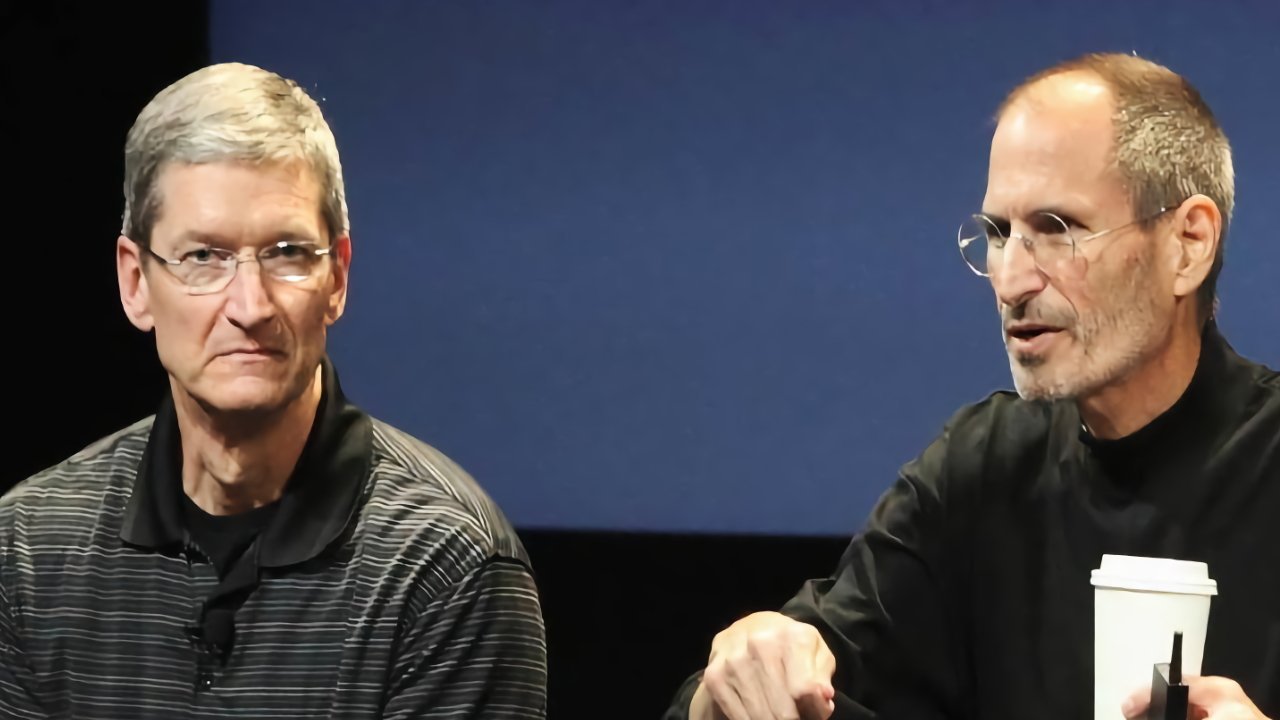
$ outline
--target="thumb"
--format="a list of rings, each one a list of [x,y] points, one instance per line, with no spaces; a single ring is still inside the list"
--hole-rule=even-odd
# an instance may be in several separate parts
[[[814,674],[823,681],[823,696],[829,700],[835,695],[831,680],[836,668],[836,659],[823,640],[819,640],[814,656]]]
[[[834,699],[818,699],[811,695],[801,699],[798,703],[797,708],[800,712],[800,717],[804,720],[826,720],[831,717],[835,709]]]
[[[1148,686],[1132,692],[1123,702],[1121,706],[1121,710],[1125,718],[1138,718],[1144,716],[1148,709],[1150,701],[1151,688]]]
[[[814,678],[818,681],[820,697],[811,697],[811,701],[802,710],[802,717],[808,720],[826,720],[831,717],[835,709],[834,697],[835,693],[831,680],[836,668],[836,660],[823,640],[819,637],[812,657]]]

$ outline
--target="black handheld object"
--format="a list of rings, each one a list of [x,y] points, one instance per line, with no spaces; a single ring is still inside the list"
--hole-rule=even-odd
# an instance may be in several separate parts
[[[1175,632],[1170,663],[1158,663],[1154,665],[1149,709],[1147,715],[1148,720],[1188,720],[1188,696],[1189,689],[1182,681],[1182,632]]]

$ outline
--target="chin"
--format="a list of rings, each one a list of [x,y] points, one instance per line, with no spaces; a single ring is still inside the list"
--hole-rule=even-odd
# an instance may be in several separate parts
[[[1015,387],[1020,397],[1025,400],[1034,401],[1042,400],[1049,401],[1076,398],[1080,392],[1069,381],[1040,377],[1035,373],[1031,373],[1015,370],[1013,376]]]
[[[196,399],[212,413],[225,414],[247,414],[252,415],[269,414],[282,409],[288,405],[287,399],[280,393],[220,393],[212,396]]]
[[[1025,355],[1009,352],[1009,360],[1013,382],[1020,397],[1026,400],[1043,400],[1050,401],[1077,397],[1081,391],[1082,380],[1078,358],[1060,358],[1053,360],[1037,355]]]
[[[269,414],[283,409],[300,394],[296,392],[290,392],[291,388],[283,381],[249,377],[243,377],[231,382],[222,382],[204,392],[202,388],[193,388],[189,391],[193,398],[209,412],[221,414],[247,414],[252,415]]]
[[[1099,367],[1086,358],[1065,358],[1047,362],[1042,359],[1020,358],[1010,354],[1010,363],[1014,385],[1020,397],[1027,400],[1040,400],[1049,401],[1075,399],[1090,395],[1111,382],[1122,373],[1113,368]]]

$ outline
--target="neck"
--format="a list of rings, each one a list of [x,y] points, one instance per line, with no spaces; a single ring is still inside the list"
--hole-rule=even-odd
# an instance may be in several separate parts
[[[279,498],[300,457],[314,422],[322,391],[322,374],[318,367],[314,380],[301,395],[284,408],[266,414],[222,413],[211,410],[174,385],[175,408],[182,441],[182,477],[184,492],[205,512],[215,515],[235,514],[272,503]]]
[[[1090,434],[1100,439],[1115,439],[1127,436],[1143,428],[1174,405],[1188,388],[1198,366],[1201,350],[1201,333],[1197,322],[1180,323],[1167,342],[1157,353],[1119,380],[1078,401],[1081,418]]]

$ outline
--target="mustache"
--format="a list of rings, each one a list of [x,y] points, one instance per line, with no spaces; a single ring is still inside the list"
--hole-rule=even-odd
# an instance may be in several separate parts
[[[1077,318],[1075,313],[1069,309],[1051,307],[1034,299],[1017,305],[1001,305],[1000,310],[1002,327],[1006,328],[1012,323],[1034,323],[1069,330],[1076,324]]]

